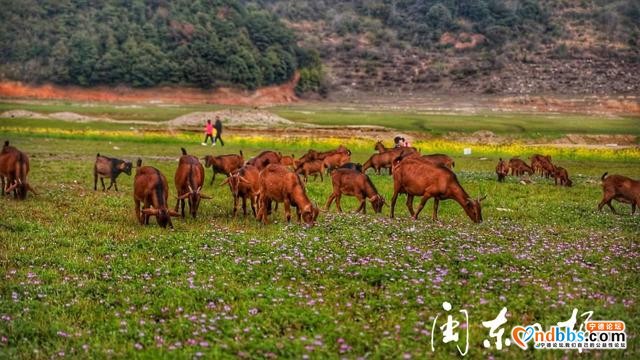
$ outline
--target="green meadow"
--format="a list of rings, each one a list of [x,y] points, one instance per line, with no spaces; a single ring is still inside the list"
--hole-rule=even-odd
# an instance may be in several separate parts
[[[354,214],[356,200],[343,197],[342,206],[348,212],[322,211],[314,228],[284,223],[282,208],[272,215],[272,224],[263,226],[250,216],[231,218],[232,197],[220,174],[211,186],[209,168],[203,192],[214,199],[202,201],[197,219],[173,219],[174,230],[138,225],[133,212],[132,178],[123,173],[118,180],[120,192],[93,190],[93,163],[97,153],[134,161],[138,158],[162,171],[169,180],[170,204],[175,205],[173,178],[181,146],[196,156],[244,152],[246,160],[267,148],[299,156],[308,149],[332,149],[343,143],[353,151],[352,160],[363,163],[373,152],[372,141],[311,138],[228,137],[225,147],[202,147],[200,134],[141,131],[128,125],[95,123],[79,124],[46,120],[0,119],[0,137],[31,155],[30,182],[39,194],[22,201],[0,197],[0,358],[25,359],[64,358],[372,358],[447,358],[459,356],[455,346],[469,344],[468,358],[637,358],[639,354],[640,215],[631,216],[629,204],[613,203],[622,215],[596,211],[602,195],[600,177],[605,171],[640,178],[640,150],[533,148],[518,144],[499,146],[463,144],[438,140],[415,143],[424,152],[445,152],[455,158],[457,178],[472,197],[488,195],[482,206],[483,224],[473,224],[453,200],[441,202],[438,222],[431,221],[432,201],[428,202],[418,221],[410,220],[402,194],[396,206],[396,219],[390,219],[387,205],[381,214]],[[293,120],[328,125],[367,123],[438,132],[483,129],[508,132],[521,126],[528,135],[570,132],[639,134],[638,119],[622,118],[609,121],[576,117],[548,121],[516,116],[430,116],[398,115],[395,121],[390,114],[359,115],[330,111],[303,115],[285,107],[275,112]],[[507,310],[503,343],[514,326],[538,323],[545,328],[569,319],[574,309],[578,311],[577,327],[584,323],[583,312],[593,311],[593,320],[623,320],[627,327],[627,349],[602,351],[522,350],[512,345],[499,351],[482,322],[493,320],[504,306]],[[554,186],[553,181],[535,176],[528,185],[513,177],[499,184],[493,171],[499,158],[526,157],[536,152],[552,154],[554,162],[568,169],[575,186],[568,188]],[[121,119],[168,120],[183,110],[141,111],[103,105],[105,109],[85,108],[99,115],[121,114]],[[310,180],[306,187],[310,198],[322,208],[332,190],[329,176],[323,182]],[[459,342],[444,343],[441,327],[448,314],[458,321]],[[390,202],[393,186],[391,176],[368,173],[380,193]],[[64,105],[48,105],[39,112],[81,111]],[[26,108],[25,104],[3,104],[0,109]],[[464,147],[472,147],[472,156],[461,155]],[[453,305],[450,313],[442,309],[445,300]],[[489,349],[482,346],[485,339],[492,341]],[[468,310],[468,322],[460,311]]]

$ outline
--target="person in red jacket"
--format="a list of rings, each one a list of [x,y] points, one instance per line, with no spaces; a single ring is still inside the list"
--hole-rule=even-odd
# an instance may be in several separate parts
[[[215,144],[213,136],[213,128],[214,130],[213,124],[212,124],[210,119],[208,119],[206,124],[205,127],[205,139],[202,145],[205,146],[207,145],[207,140],[211,138],[212,146],[215,146]]]

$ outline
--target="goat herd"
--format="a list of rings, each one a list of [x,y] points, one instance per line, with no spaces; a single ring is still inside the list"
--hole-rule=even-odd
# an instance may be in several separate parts
[[[331,175],[333,190],[325,205],[326,210],[335,201],[338,211],[342,211],[340,203],[342,195],[355,196],[359,202],[358,212],[366,213],[367,199],[377,214],[386,202],[365,172],[371,167],[378,174],[387,168],[394,181],[394,191],[391,202],[390,217],[394,216],[395,205],[399,194],[407,194],[407,207],[412,217],[416,219],[430,198],[434,199],[433,220],[437,219],[439,200],[452,199],[459,203],[471,220],[477,223],[482,222],[481,201],[485,198],[472,199],[460,184],[453,170],[455,163],[449,156],[442,154],[422,155],[413,147],[387,148],[380,141],[374,146],[377,152],[362,165],[350,162],[351,152],[344,146],[325,152],[310,150],[299,159],[273,151],[265,151],[245,162],[243,153],[204,157],[204,167],[197,157],[191,155],[183,148],[174,179],[177,192],[175,209],[169,208],[168,199],[169,192],[167,178],[156,168],[142,165],[142,159],[137,159],[133,192],[136,216],[141,224],[148,224],[150,216],[154,216],[161,227],[172,227],[171,217],[180,216],[185,217],[185,205],[189,204],[189,212],[195,219],[201,199],[210,199],[202,191],[205,175],[205,166],[213,171],[212,184],[218,172],[227,176],[222,185],[228,185],[233,196],[233,215],[236,216],[240,201],[244,215],[247,215],[247,199],[255,217],[266,225],[274,204],[283,203],[287,222],[291,220],[291,206],[295,207],[298,222],[314,225],[320,210],[308,197],[304,184],[311,175],[322,179],[325,172]],[[29,156],[5,141],[0,157],[0,177],[3,195],[13,193],[16,199],[25,199],[28,191],[36,193],[27,180],[29,169]],[[566,169],[554,165],[549,156],[533,155],[530,166],[516,157],[507,162],[501,159],[496,167],[499,182],[510,174],[516,176],[531,175],[535,173],[555,179],[556,184],[572,186]],[[632,204],[632,215],[640,201],[640,182],[620,175],[610,175],[602,175],[603,198],[597,207],[600,211],[605,204],[615,213],[611,200]],[[100,178],[103,191],[112,187],[117,191],[116,179],[122,171],[130,176],[133,166],[130,162],[98,155],[94,167],[94,191]],[[414,211],[413,202],[415,196],[422,197],[418,207]],[[104,177],[110,180],[109,188],[105,188]]]

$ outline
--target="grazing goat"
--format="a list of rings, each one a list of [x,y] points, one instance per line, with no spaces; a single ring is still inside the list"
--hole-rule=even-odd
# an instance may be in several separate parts
[[[513,158],[509,160],[509,167],[511,170],[511,174],[515,176],[521,176],[525,174],[526,173],[530,175],[534,173],[532,168],[528,165],[522,160],[517,158]]]
[[[205,175],[204,168],[195,156],[188,155],[185,149],[181,148],[182,154],[174,177],[177,194],[177,200],[175,208],[176,213],[181,208],[181,216],[185,218],[185,199],[188,199],[189,211],[193,218],[196,218],[197,212],[201,199],[210,199],[210,197],[201,193]]]
[[[307,195],[303,184],[297,174],[290,171],[281,165],[271,164],[260,172],[259,206],[258,213],[258,220],[262,221],[265,225],[268,223],[268,211],[271,207],[271,202],[284,202],[286,222],[290,222],[291,215],[290,208],[292,204],[296,206],[299,222],[301,218],[308,225],[313,225],[319,213],[318,208],[312,204]]]
[[[264,169],[270,164],[280,164],[282,156],[279,152],[271,151],[267,150],[262,152],[255,157],[246,162],[247,164],[255,166],[260,170]]]
[[[0,154],[0,177],[2,185],[2,194],[8,194],[13,192],[15,198],[22,200],[26,199],[28,190],[30,191],[36,195],[38,195],[28,182],[28,175],[30,167],[29,157],[23,152],[12,146],[10,146],[8,141],[6,141]]]
[[[250,204],[254,217],[257,216],[256,207],[257,198],[259,191],[259,185],[260,172],[254,165],[245,165],[231,174],[221,185],[228,184],[234,198],[233,215],[235,218],[238,208],[238,200],[242,198],[242,209],[245,216],[247,215],[246,202],[248,197],[250,200]]]
[[[98,177],[101,182],[103,191],[110,190],[113,185],[116,191],[118,191],[116,180],[119,175],[124,172],[126,174],[130,176],[132,169],[132,163],[128,161],[102,156],[98,153],[96,156],[94,167],[94,191],[97,190]],[[105,188],[104,180],[107,176],[110,180],[110,184],[108,188]]]
[[[303,175],[305,183],[306,181],[307,183],[309,175],[314,175],[314,181],[319,174],[322,182],[323,180],[323,173],[325,169],[325,165],[324,160],[316,159],[317,160],[307,161],[303,163],[294,171],[298,174]]]
[[[350,154],[342,152],[338,152],[331,154],[327,155],[323,160],[323,167],[328,170],[332,168],[337,168],[350,161]]]
[[[551,156],[547,155],[534,154],[530,159],[531,161],[531,168],[533,169],[534,173],[538,173],[542,176],[549,178],[554,172],[554,167],[551,160]]]
[[[499,182],[503,182],[506,177],[508,176],[509,172],[509,167],[507,163],[501,158],[500,158],[495,170]]]
[[[300,166],[303,163],[308,161],[319,160],[317,159],[323,160],[329,156],[337,154],[342,154],[350,156],[352,152],[343,145],[341,145],[334,150],[323,152],[319,152],[315,150],[311,149],[305,154],[298,159],[298,164],[296,168]]]
[[[280,164],[289,168],[294,169],[296,168],[296,160],[294,155],[293,154],[290,156],[282,156],[281,161],[280,159]]]
[[[165,228],[168,226],[172,228],[171,216],[176,217],[180,215],[173,210],[168,208],[168,185],[165,176],[156,168],[149,166],[142,166],[142,160],[138,158],[136,169],[136,173],[134,179],[134,193],[135,213],[138,220],[142,225],[149,225],[149,216],[155,216],[159,226]],[[141,201],[143,204],[142,210],[140,207]]]
[[[329,197],[325,206],[327,211],[335,199],[337,210],[342,213],[340,201],[342,195],[355,196],[361,204],[355,212],[361,212],[366,215],[366,199],[370,201],[373,208],[376,213],[380,213],[385,202],[381,195],[380,195],[368,176],[356,170],[348,169],[336,169],[331,173],[333,188],[333,192]]]
[[[389,175],[393,172],[392,168],[395,160],[399,158],[401,159],[410,156],[413,154],[418,154],[416,148],[395,148],[380,153],[374,154],[363,164],[363,173],[365,173],[369,168],[373,168],[378,175],[380,174],[380,170],[384,168],[389,168]]]
[[[218,156],[214,156],[208,155],[204,157],[205,165],[207,168],[211,167],[213,174],[210,185],[214,182],[216,173],[222,173],[228,177],[230,173],[241,167],[244,163],[243,153],[244,152],[240,151],[239,155],[235,154],[222,155]]]
[[[598,210],[601,211],[604,204],[608,205],[611,210],[614,214],[618,214],[611,203],[613,199],[621,202],[631,204],[632,209],[631,214],[635,214],[636,207],[640,205],[640,181],[631,179],[631,178],[620,175],[613,175],[607,176],[607,171],[601,176],[603,191],[603,198],[598,206]]]
[[[572,187],[572,182],[569,178],[569,177],[568,173],[566,169],[562,167],[554,167],[554,172],[553,176],[554,176],[555,185],[558,185],[558,183],[562,186]]]
[[[394,192],[391,204],[391,212],[390,217],[394,218],[394,210],[398,195],[402,193],[407,194],[407,206],[412,217],[416,220],[429,198],[434,198],[434,204],[433,219],[437,221],[437,213],[440,200],[453,199],[459,203],[471,220],[477,223],[482,222],[481,207],[480,202],[485,199],[472,200],[462,187],[457,179],[456,175],[448,168],[441,166],[436,166],[419,160],[409,159],[405,159],[397,165],[393,175],[394,181]],[[423,196],[417,211],[413,211],[413,202],[414,196]]]

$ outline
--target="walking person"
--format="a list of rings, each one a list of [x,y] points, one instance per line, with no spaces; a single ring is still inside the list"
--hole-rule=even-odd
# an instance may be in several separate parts
[[[211,139],[212,144],[215,145],[215,142],[213,136],[213,130],[214,128],[212,124],[210,119],[208,119],[206,124],[205,127],[205,138],[203,143],[201,144],[204,146],[208,145],[207,144],[207,140],[210,139]]]
[[[222,123],[219,117],[220,116],[216,116],[215,126],[216,132],[216,136],[214,140],[214,146],[219,138],[222,147],[223,145],[224,147],[224,143],[221,136],[222,130]]]

